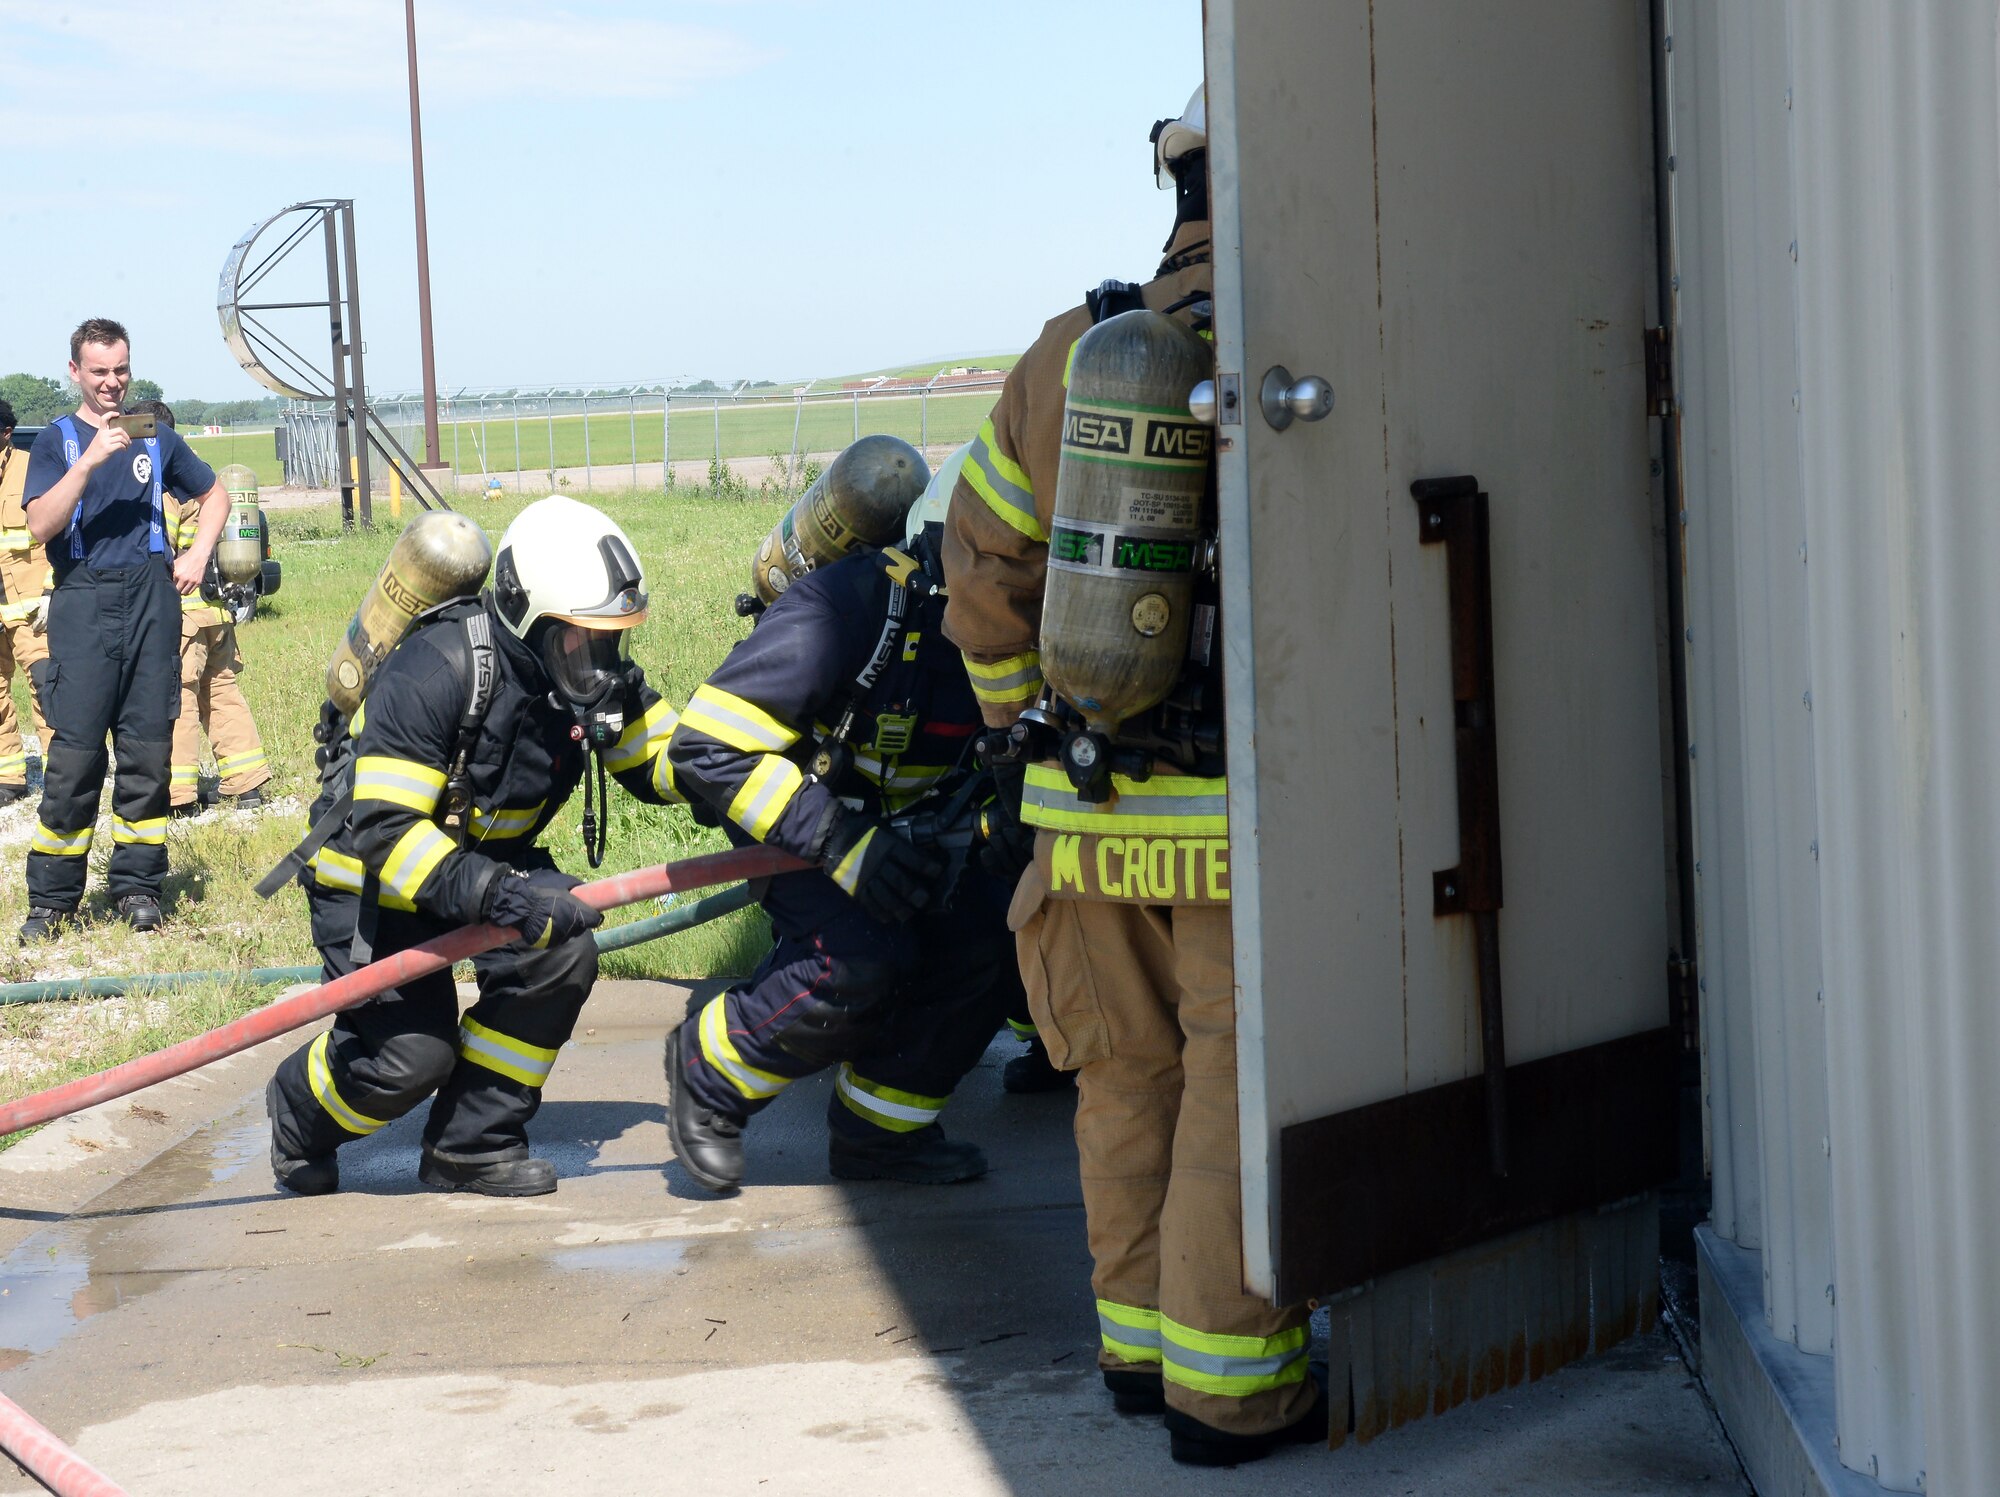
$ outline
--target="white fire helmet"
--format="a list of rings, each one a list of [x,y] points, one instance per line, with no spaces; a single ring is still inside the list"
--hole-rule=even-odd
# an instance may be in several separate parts
[[[908,543],[914,544],[928,524],[945,522],[952,494],[971,444],[967,442],[954,451],[933,474],[924,492],[911,507],[906,520]]]
[[[1154,146],[1156,185],[1164,191],[1175,187],[1172,165],[1186,155],[1206,149],[1205,84],[1196,88],[1180,117],[1159,121],[1154,125],[1151,138]]]
[[[595,508],[564,496],[550,496],[523,508],[503,534],[494,563],[495,606],[507,628],[534,648],[556,689],[574,703],[600,700],[626,673],[629,631],[646,618],[648,599],[643,571],[632,543],[619,526]]]

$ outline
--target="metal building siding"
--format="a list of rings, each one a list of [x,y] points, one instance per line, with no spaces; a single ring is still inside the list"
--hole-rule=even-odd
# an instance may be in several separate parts
[[[1676,173],[1691,609],[1703,934],[1719,1228],[1747,1244],[1761,1231],[1774,1329],[1794,1310],[1807,1347],[1811,1285],[1829,1258],[1840,1458],[1890,1489],[1982,1497],[2000,1486],[2000,1076],[2000,584],[2000,58],[1993,0],[1671,0]],[[1745,877],[1727,859],[1732,817],[1743,832]],[[1800,988],[1816,967],[1824,997],[1809,1016]],[[1796,862],[1802,831],[1818,843],[1815,871]],[[1760,1199],[1743,1190],[1753,1152],[1764,1174]],[[1806,547],[1786,566],[1788,530]],[[1831,1186],[1823,1226],[1814,1193]],[[1815,922],[1797,903],[1815,888]],[[1739,1095],[1754,1071],[1756,1106]]]

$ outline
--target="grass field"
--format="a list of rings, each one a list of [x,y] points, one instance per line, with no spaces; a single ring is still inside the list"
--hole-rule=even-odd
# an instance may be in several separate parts
[[[91,924],[52,945],[24,952],[7,939],[26,911],[20,868],[36,814],[30,802],[0,812],[0,980],[314,964],[303,897],[291,890],[262,903],[250,887],[303,834],[305,806],[317,791],[310,730],[317,716],[326,659],[395,537],[391,529],[343,535],[330,509],[273,512],[273,552],[284,564],[284,587],[238,635],[248,667],[242,683],[273,763],[279,805],[261,812],[218,811],[170,824],[166,931],[141,938],[109,916],[101,886],[110,840],[102,825],[92,855]],[[755,546],[782,510],[775,499],[727,500],[653,493],[599,501],[631,535],[647,570],[652,609],[633,646],[652,683],[679,706],[745,629],[731,608]],[[186,1036],[269,999],[270,993],[223,985],[168,998],[0,1006],[0,1101],[15,1097]],[[753,909],[701,928],[605,957],[609,976],[698,976],[748,970],[768,939],[762,915]],[[726,846],[720,833],[697,828],[684,811],[640,806],[614,789],[608,851],[600,876]],[[544,839],[564,868],[589,876],[580,842],[580,795]],[[503,501],[481,507],[479,517],[496,539],[520,503]],[[655,913],[648,904],[611,915],[614,922]]]
[[[593,412],[587,420],[581,415],[492,416],[485,420],[463,418],[440,422],[443,456],[460,474],[534,472],[594,465],[601,467],[661,462],[664,436],[661,410]],[[807,402],[802,409],[790,399],[722,404],[719,410],[676,400],[670,430],[674,460],[706,460],[715,455],[718,431],[724,460],[762,457],[798,449],[805,452],[837,452],[855,438],[856,411],[852,401]],[[997,393],[983,389],[973,393],[929,396],[927,420],[920,401],[912,397],[872,398],[859,402],[859,432],[888,434],[947,450],[971,439],[991,408]],[[189,439],[198,453],[215,466],[236,462],[251,467],[265,487],[283,481],[271,432],[247,432]],[[391,426],[409,451],[416,453],[422,433],[396,422]]]

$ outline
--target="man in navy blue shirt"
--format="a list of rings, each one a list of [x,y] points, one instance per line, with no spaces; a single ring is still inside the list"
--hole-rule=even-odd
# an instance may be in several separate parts
[[[196,591],[227,516],[227,498],[214,473],[168,426],[139,439],[114,424],[130,383],[129,338],[124,326],[107,319],[89,319],[71,335],[69,375],[82,394],[79,410],[48,425],[32,446],[24,496],[29,532],[45,549],[55,582],[47,614],[50,655],[45,704],[51,728],[40,817],[27,859],[29,911],[20,933],[23,944],[53,937],[79,907],[105,773],[107,735],[116,758],[108,889],[120,916],[141,932],[161,925],[160,893],[166,869],[171,731],[179,706],[180,596]],[[161,516],[164,492],[201,506],[198,535],[177,558],[167,541]]]

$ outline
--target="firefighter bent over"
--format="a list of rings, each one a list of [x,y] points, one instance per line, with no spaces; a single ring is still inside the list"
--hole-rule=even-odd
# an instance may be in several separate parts
[[[1006,1014],[1013,985],[1003,883],[969,861],[954,882],[938,853],[905,835],[932,815],[953,826],[979,787],[968,753],[980,720],[962,665],[937,628],[942,606],[936,523],[922,530],[908,548],[856,553],[794,579],[690,701],[668,751],[686,792],[725,814],[733,842],[762,842],[817,862],[820,869],[773,877],[762,898],[777,940],[750,980],[705,1004],[666,1040],[670,1124],[677,1156],[701,1184],[722,1192],[738,1186],[743,1170],[742,1126],[795,1079],[838,1065],[829,1111],[829,1167],[836,1177],[944,1184],[984,1174],[987,1162],[976,1146],[947,1139],[938,1120],[956,1084],[977,1062]]]
[[[1203,562],[1214,516],[1207,429],[1189,420],[1187,395],[1212,364],[1202,340],[1211,292],[1205,139],[1200,91],[1183,116],[1155,127],[1155,169],[1177,189],[1178,214],[1157,278],[1140,288],[1111,282],[1049,325],[1011,373],[965,464],[946,526],[947,632],[962,647],[990,727],[981,749],[1001,760],[1035,837],[1035,856],[1010,909],[1035,1022],[1055,1066],[1079,1072],[1076,1126],[1106,1384],[1122,1413],[1164,1412],[1175,1460],[1221,1466],[1264,1457],[1280,1444],[1326,1438],[1326,1400],[1309,1372],[1306,1306],[1274,1308],[1243,1289],[1225,757],[1221,733],[1219,597]]]
[[[22,499],[28,470],[28,453],[16,451],[12,444],[15,416],[10,404],[0,400],[0,594],[0,709],[0,806],[11,804],[28,796],[28,757],[10,687],[17,669],[27,678],[36,732],[44,756],[51,739],[43,705],[43,689],[48,651],[45,639],[47,592],[52,582],[42,547],[29,532]]]
[[[547,1077],[595,981],[598,954],[589,934],[603,917],[569,892],[578,884],[536,842],[581,782],[585,785],[585,844],[591,846],[607,772],[644,802],[680,803],[664,752],[676,716],[628,659],[629,630],[647,615],[644,575],[625,533],[597,510],[556,496],[524,508],[501,539],[491,593],[429,610],[381,663],[344,735],[332,734],[316,838],[330,821],[337,830],[312,853],[306,887],[327,980],[461,926],[488,920],[521,932],[520,940],[474,958],[480,997],[461,1020],[449,969],[419,977],[339,1015],[331,1029],[284,1061],[266,1091],[277,1183],[303,1195],[338,1189],[336,1150],[414,1109],[435,1092],[424,1131],[419,1179],[433,1186],[504,1196],[544,1195],[557,1187],[553,1166],[529,1155],[526,1134]],[[462,516],[420,516],[448,537],[461,525],[479,549],[476,575],[483,576],[485,539]],[[351,772],[351,801],[343,815],[339,791]]]

